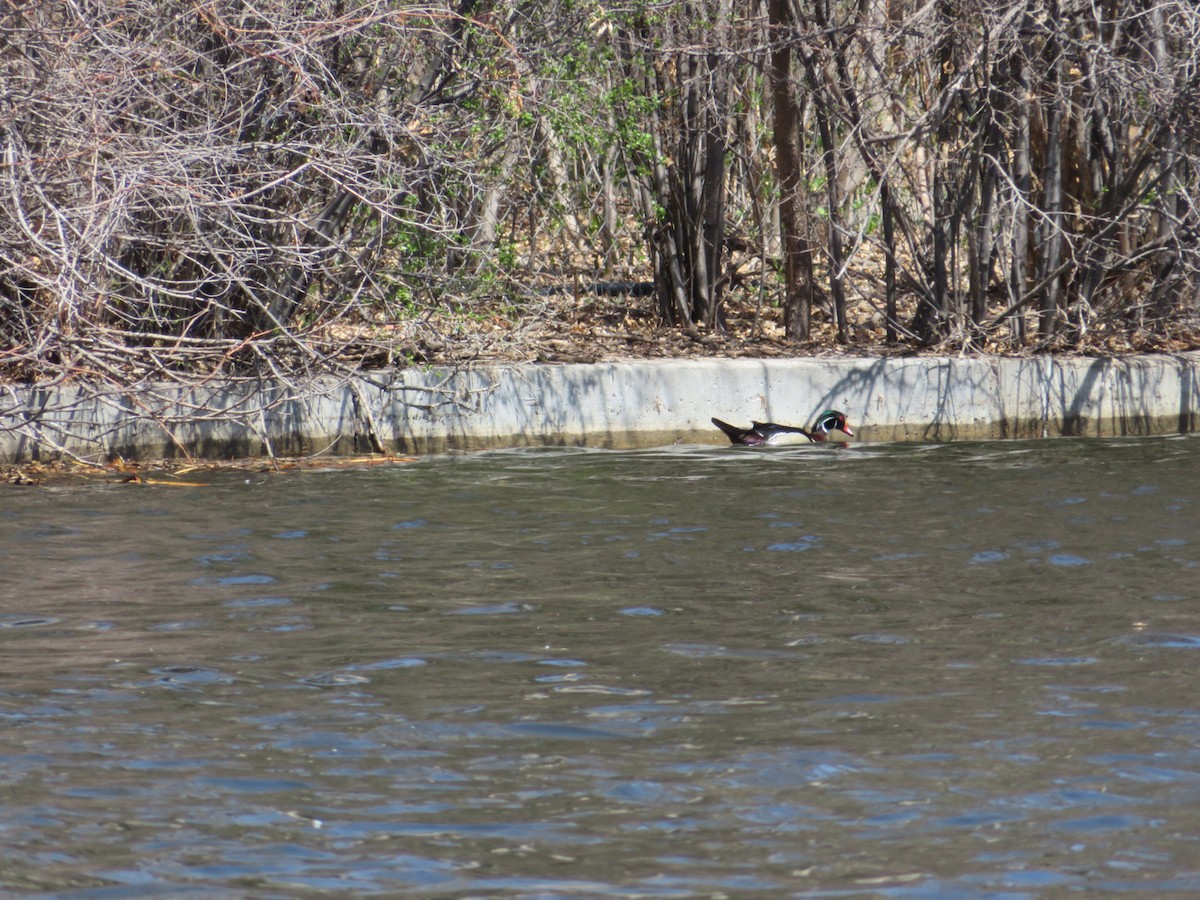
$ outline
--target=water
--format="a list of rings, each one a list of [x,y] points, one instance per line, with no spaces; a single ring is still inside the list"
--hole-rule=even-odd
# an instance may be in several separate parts
[[[210,473],[203,487],[113,485],[4,491],[0,499],[0,847],[0,892],[71,897],[380,895],[426,897],[1039,897],[1102,892],[1189,895],[1200,889],[1200,444],[1192,438],[757,450],[694,447],[642,452],[529,451],[434,458],[383,469],[278,474]]]

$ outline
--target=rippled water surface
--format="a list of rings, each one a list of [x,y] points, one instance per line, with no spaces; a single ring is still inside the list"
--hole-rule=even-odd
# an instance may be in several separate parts
[[[689,447],[647,452],[530,451],[435,458],[376,470],[212,475],[202,488],[121,485],[4,490],[0,498],[0,842],[0,891],[70,897],[383,895],[424,897],[721,896],[1038,897],[1097,892],[1184,896],[1200,888],[1200,440],[1161,439],[758,450]]]

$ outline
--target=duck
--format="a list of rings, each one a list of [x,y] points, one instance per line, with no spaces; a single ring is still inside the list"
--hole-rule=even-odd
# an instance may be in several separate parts
[[[739,428],[714,417],[711,421],[727,435],[733,444],[756,446],[775,446],[799,443],[832,441],[844,444],[844,438],[853,437],[854,432],[848,423],[846,415],[838,410],[826,410],[820,414],[811,430],[798,427],[772,423],[752,422],[750,429]]]

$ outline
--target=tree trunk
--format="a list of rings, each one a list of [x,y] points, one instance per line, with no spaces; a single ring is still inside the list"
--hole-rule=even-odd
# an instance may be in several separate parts
[[[1065,105],[1062,95],[1062,60],[1057,39],[1052,35],[1047,42],[1046,51],[1049,61],[1047,88],[1049,94],[1045,116],[1046,145],[1043,178],[1043,193],[1041,205],[1043,216],[1039,229],[1038,247],[1039,251],[1038,284],[1043,286],[1038,332],[1040,338],[1047,339],[1056,331],[1060,292],[1060,278],[1057,273],[1062,259],[1063,151],[1063,133],[1065,125]],[[1058,19],[1058,0],[1050,0],[1050,14],[1052,22]]]
[[[803,176],[800,161],[802,157],[801,104],[793,74],[794,55],[789,43],[792,21],[790,0],[770,0],[768,7],[771,40],[770,65],[770,82],[773,100],[775,167],[779,188],[779,211],[784,279],[783,317],[786,338],[803,341],[809,337],[814,283],[813,248],[802,227],[801,213]]]
[[[1025,315],[1023,307],[1027,288],[1027,259],[1029,251],[1029,210],[1031,186],[1030,161],[1030,107],[1028,62],[1019,51],[1013,62],[1013,79],[1016,102],[1016,121],[1012,155],[1013,161],[1012,179],[1013,183],[1011,255],[1009,281],[1009,295],[1014,312],[1012,317],[1014,342],[1020,344],[1025,339]],[[1021,33],[1027,33],[1026,23],[1022,24]]]

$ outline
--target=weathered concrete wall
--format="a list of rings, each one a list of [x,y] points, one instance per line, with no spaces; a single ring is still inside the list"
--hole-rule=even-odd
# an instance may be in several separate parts
[[[50,456],[63,451],[92,458],[197,456],[208,457],[370,452],[373,435],[388,452],[421,452],[527,445],[565,444],[604,447],[654,446],[678,442],[724,442],[709,417],[745,424],[754,419],[803,425],[829,406],[847,412],[862,440],[923,440],[1167,433],[1194,430],[1200,403],[1200,353],[1109,359],[1035,357],[1025,359],[948,357],[646,361],[590,365],[494,367],[461,372],[416,369],[375,373],[351,383],[315,380],[300,387],[265,382],[210,385],[202,388],[159,385],[133,393],[101,392],[69,385],[46,388],[6,388],[0,398],[0,462]]]

